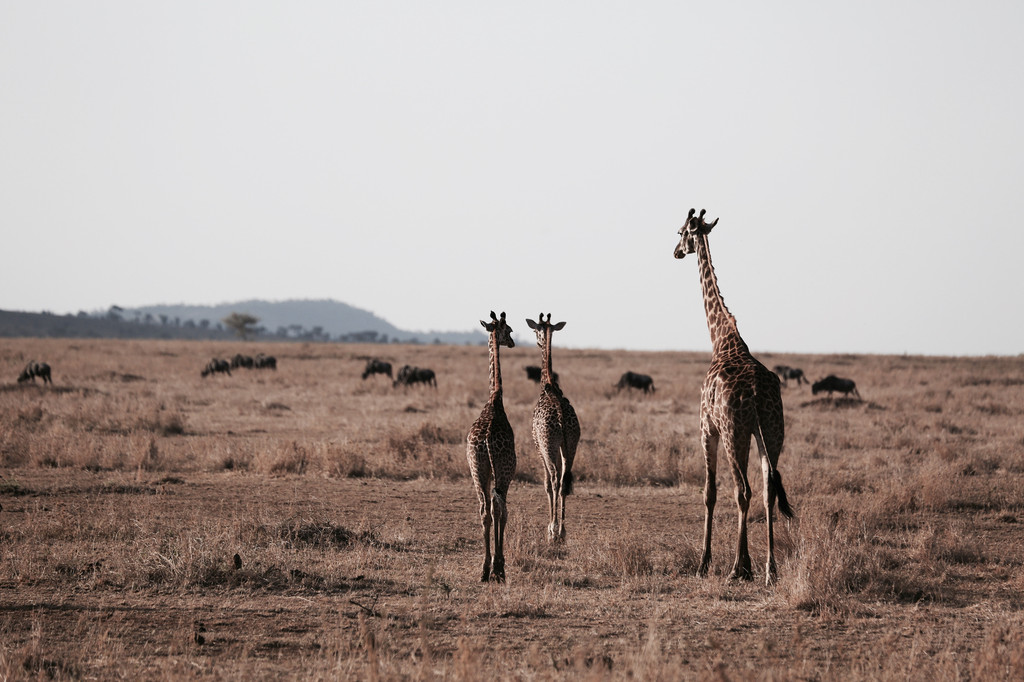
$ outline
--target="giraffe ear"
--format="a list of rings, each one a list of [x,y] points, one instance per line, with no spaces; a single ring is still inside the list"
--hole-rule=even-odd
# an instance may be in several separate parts
[[[489,332],[493,330],[493,328],[490,323],[487,322],[483,320],[480,320],[480,324]]]
[[[538,324],[532,320],[530,319],[526,319],[527,325],[528,323],[529,328],[536,330],[538,328]]]
[[[564,320],[552,326],[552,330],[555,331],[559,331],[564,328],[565,324],[566,324]]]

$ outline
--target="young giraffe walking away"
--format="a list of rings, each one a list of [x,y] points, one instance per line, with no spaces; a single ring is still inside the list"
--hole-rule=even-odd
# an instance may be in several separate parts
[[[502,383],[499,356],[499,346],[513,348],[512,329],[506,324],[505,313],[501,313],[500,319],[491,311],[491,322],[480,321],[489,334],[489,372],[490,396],[480,415],[473,425],[467,437],[467,458],[480,505],[480,514],[483,530],[485,554],[481,581],[494,580],[498,582],[505,582],[503,541],[507,517],[507,492],[515,472],[516,458],[513,432],[505,412],[502,400]],[[492,560],[490,534],[493,520],[494,532],[494,555]]]
[[[739,333],[735,319],[724,304],[710,257],[708,234],[718,222],[705,223],[703,209],[697,218],[691,208],[686,223],[679,231],[681,238],[673,254],[678,260],[691,253],[697,253],[707,322],[713,346],[711,363],[702,389],[700,414],[701,440],[706,466],[704,544],[698,575],[706,576],[711,559],[712,516],[716,500],[717,453],[720,440],[724,442],[725,450],[735,484],[738,509],[738,537],[735,561],[729,577],[749,580],[753,578],[747,543],[747,514],[752,491],[746,475],[751,436],[757,441],[764,483],[768,553],[766,568],[766,585],[773,582],[777,572],[774,554],[773,508],[777,498],[780,513],[793,517],[777,467],[784,440],[783,406],[779,378],[753,357]]]
[[[551,354],[552,334],[564,327],[565,321],[552,325],[550,312],[545,320],[542,312],[537,323],[527,318],[527,325],[536,332],[538,345],[542,351],[541,382],[543,387],[533,416],[533,435],[546,470],[546,489],[548,497],[550,519],[548,533],[548,540],[561,540],[565,538],[565,497],[572,493],[573,485],[572,467],[580,436],[580,426],[576,413],[553,377]]]

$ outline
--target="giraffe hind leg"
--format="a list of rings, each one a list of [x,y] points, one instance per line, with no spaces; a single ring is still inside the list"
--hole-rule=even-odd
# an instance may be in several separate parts
[[[737,438],[734,434],[727,442],[730,449],[729,458],[732,464],[732,470],[735,486],[735,496],[737,504],[738,528],[736,554],[733,566],[729,576],[730,579],[752,580],[753,576],[747,538],[749,502],[752,495],[746,471],[749,452],[750,434]]]
[[[558,531],[557,535],[560,540],[566,539],[565,516],[565,512],[566,498],[572,493],[573,489],[574,479],[572,471],[572,466],[576,447],[576,443],[568,439],[562,446],[562,467],[561,478],[558,489],[558,493],[560,500]]]
[[[542,434],[536,439],[545,471],[545,486],[549,505],[549,522],[547,530],[548,541],[555,541],[557,529],[557,514],[559,498],[559,486],[560,472],[551,453],[557,451],[557,447],[552,446],[546,434]]]
[[[766,570],[766,585],[771,586],[777,578],[777,568],[774,549],[774,509],[777,502],[781,514],[789,518],[793,518],[793,513],[788,501],[782,482],[781,476],[776,467],[782,444],[771,441],[765,443],[760,433],[755,433],[761,459],[762,476],[764,488],[763,492],[766,518],[767,549]]]

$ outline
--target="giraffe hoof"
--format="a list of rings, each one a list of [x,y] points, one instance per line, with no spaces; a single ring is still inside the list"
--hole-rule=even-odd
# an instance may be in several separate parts
[[[731,580],[735,580],[752,581],[753,577],[752,572],[748,569],[742,569],[734,568],[731,572],[728,577]]]

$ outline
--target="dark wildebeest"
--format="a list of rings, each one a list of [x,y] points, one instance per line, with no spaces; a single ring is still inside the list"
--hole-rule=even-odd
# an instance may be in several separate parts
[[[810,383],[806,378],[803,371],[798,368],[793,368],[782,365],[778,365],[774,367],[774,372],[778,375],[781,380],[783,385],[788,385],[787,379],[793,379],[797,381],[798,386],[804,383]]]
[[[207,376],[216,373],[225,373],[231,376],[230,363],[226,360],[213,358],[201,372],[201,376],[205,378]]]
[[[398,373],[393,383],[393,388],[402,385],[407,387],[416,383],[423,383],[437,388],[436,377],[433,370],[405,365]]]
[[[376,358],[368,360],[361,379],[365,380],[368,376],[376,374],[386,374],[388,377],[393,379],[392,370],[392,366],[390,363],[382,361]]]
[[[243,368],[251,369],[254,365],[254,359],[250,356],[240,354],[236,354],[231,360],[230,365],[232,369]]]
[[[254,358],[254,368],[263,369],[270,369],[277,370],[276,359],[274,356],[268,356],[261,353]]]
[[[17,380],[20,383],[30,380],[34,383],[37,376],[43,379],[44,384],[48,383],[52,384],[51,373],[51,367],[46,363],[37,363],[31,360],[26,366],[19,376]]]
[[[526,366],[525,369],[528,379],[538,383],[541,381],[542,371],[541,367],[535,366]],[[552,372],[552,380],[554,384],[558,384],[558,372]]]
[[[833,392],[840,392],[847,396],[852,392],[860,401],[861,397],[857,389],[854,381],[849,379],[836,377],[835,375],[829,375],[823,379],[812,384],[812,394],[816,394],[820,392],[827,392],[830,399]]]
[[[655,388],[653,384],[653,379],[648,375],[628,371],[621,376],[619,381],[616,385],[617,391],[626,388],[635,388],[643,390],[645,394],[649,392],[654,392]]]

